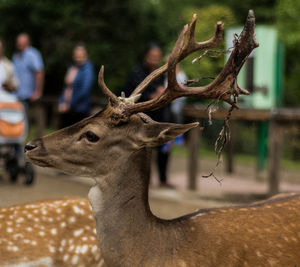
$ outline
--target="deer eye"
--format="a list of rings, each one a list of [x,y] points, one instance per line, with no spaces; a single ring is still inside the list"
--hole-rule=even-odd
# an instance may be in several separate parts
[[[99,137],[97,135],[90,131],[87,131],[85,134],[86,139],[90,142],[94,142],[93,143],[98,141],[99,139]]]

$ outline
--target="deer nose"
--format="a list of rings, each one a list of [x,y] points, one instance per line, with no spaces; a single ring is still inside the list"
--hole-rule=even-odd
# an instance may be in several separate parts
[[[32,150],[38,146],[35,145],[34,145],[29,144],[25,145],[24,151],[25,153],[31,150]]]

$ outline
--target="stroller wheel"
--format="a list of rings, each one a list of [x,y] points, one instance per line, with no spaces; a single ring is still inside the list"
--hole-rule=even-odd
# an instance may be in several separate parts
[[[24,175],[25,179],[24,184],[29,185],[30,185],[34,182],[35,172],[34,174],[34,169],[33,165],[29,162],[26,162],[24,168]]]
[[[18,162],[16,158],[12,158],[12,159],[7,160],[5,166],[6,164],[6,169],[9,175],[10,181],[14,183],[16,182],[19,174],[19,169]]]

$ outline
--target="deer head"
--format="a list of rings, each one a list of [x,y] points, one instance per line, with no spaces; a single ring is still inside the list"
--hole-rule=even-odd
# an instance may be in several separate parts
[[[246,90],[239,88],[237,84],[237,76],[243,64],[251,52],[259,44],[255,41],[254,34],[255,19],[253,11],[249,11],[248,17],[243,31],[235,43],[230,58],[221,72],[212,82],[205,86],[195,87],[184,86],[176,82],[176,65],[182,60],[195,51],[212,48],[220,44],[222,40],[223,28],[222,22],[217,22],[215,34],[210,40],[203,42],[195,42],[194,35],[197,17],[195,14],[190,25],[185,25],[166,64],[150,74],[133,92],[128,99],[124,96],[118,97],[109,90],[104,81],[104,66],[100,68],[98,83],[108,100],[108,105],[104,110],[76,124],[39,139],[33,141],[26,145],[25,150],[27,155],[32,162],[43,167],[50,167],[58,169],[70,174],[92,177],[107,173],[111,170],[118,158],[144,147],[151,147],[160,145],[172,139],[178,135],[198,125],[198,123],[183,125],[155,122],[142,112],[158,109],[179,97],[186,96],[194,96],[211,99],[220,99],[234,105],[233,97],[243,94],[249,94]],[[168,81],[168,86],[158,98],[143,102],[137,102],[141,94],[152,80],[167,71]]]

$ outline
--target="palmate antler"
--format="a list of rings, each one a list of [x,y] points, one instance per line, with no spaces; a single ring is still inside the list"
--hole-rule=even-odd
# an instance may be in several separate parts
[[[158,109],[173,101],[174,99],[185,96],[194,96],[202,98],[224,100],[232,105],[236,106],[235,101],[233,101],[232,96],[236,97],[241,94],[249,94],[247,90],[239,88],[237,81],[237,76],[241,68],[254,48],[259,47],[254,35],[255,21],[254,12],[250,10],[243,30],[239,37],[234,44],[234,48],[227,62],[222,70],[219,74],[212,82],[205,86],[195,87],[188,87],[178,83],[176,79],[176,65],[189,55],[196,51],[200,50],[213,48],[221,43],[223,32],[223,25],[221,21],[217,23],[215,35],[210,40],[203,42],[196,42],[194,38],[195,27],[196,25],[197,17],[195,14],[190,25],[185,25],[180,35],[166,64],[161,67],[150,74],[144,79],[132,93],[130,97],[135,98],[144,91],[151,82],[159,76],[166,72],[168,77],[168,86],[159,97],[147,101],[136,103],[126,100],[126,104],[109,90],[105,84],[103,78],[103,65],[99,74],[99,84],[104,94],[109,98],[112,105],[114,105],[122,102],[122,118],[128,118],[133,114]]]

